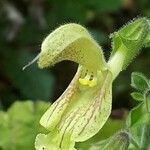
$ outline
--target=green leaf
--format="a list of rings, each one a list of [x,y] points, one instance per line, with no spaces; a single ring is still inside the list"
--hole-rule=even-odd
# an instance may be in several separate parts
[[[90,150],[92,149],[97,150],[127,150],[129,145],[129,134],[125,131],[121,131],[119,132],[118,132],[109,138],[107,139],[94,144],[88,149]]]
[[[18,101],[13,104],[12,105],[8,110],[7,113],[9,117],[9,118],[12,122],[12,123],[16,124],[14,123],[19,122],[25,123],[32,122],[34,117],[33,118],[32,113],[34,110],[34,104],[30,101],[23,103],[22,103]],[[21,110],[20,114],[19,112],[18,114],[19,110]]]
[[[9,119],[7,114],[4,112],[0,111],[0,149],[8,150],[9,148],[9,143],[10,135],[10,131],[8,123],[8,119]]]
[[[131,110],[126,121],[126,124],[129,131],[131,135],[132,139],[134,142],[133,144],[136,146],[140,147],[141,139],[143,132],[143,128],[145,124],[149,123],[149,115],[147,111],[144,103],[143,102],[136,107]]]
[[[142,92],[146,91],[149,87],[149,82],[147,78],[142,74],[137,72],[133,72],[131,76],[131,86],[136,89]]]
[[[144,95],[142,93],[136,92],[132,92],[134,93],[131,93],[132,98],[138,101],[144,101]]]
[[[131,128],[131,127],[135,126],[134,125],[147,123],[149,121],[147,111],[146,111],[144,103],[142,101],[142,103],[132,109],[129,113],[128,117],[126,121],[127,127]]]
[[[48,105],[49,104],[41,101],[34,103],[30,101],[20,102],[18,101],[14,103],[7,112],[0,111],[0,147],[2,150],[6,150],[10,149],[17,150],[19,149],[24,150],[34,150],[34,143],[36,135],[39,132],[45,132],[45,128],[44,130],[40,125],[39,127],[39,120],[44,111],[47,109]]]

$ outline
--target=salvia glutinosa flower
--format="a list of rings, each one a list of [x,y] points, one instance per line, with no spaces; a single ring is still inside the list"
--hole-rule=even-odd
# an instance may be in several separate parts
[[[102,49],[91,36],[87,30],[81,25],[72,23],[63,25],[58,28],[46,37],[42,44],[41,48],[41,52],[36,59],[38,59],[38,67],[43,68],[55,65],[55,64],[64,60],[68,60],[73,61],[79,64],[77,72],[75,76],[68,87],[65,91],[50,107],[45,113],[40,120],[40,124],[50,132],[47,134],[38,134],[36,138],[35,146],[37,150],[74,150],[75,142],[81,142],[86,140],[90,138],[96,134],[102,127],[105,123],[109,116],[111,112],[112,102],[112,83],[119,73],[121,71],[125,68],[140,51],[142,47],[149,44],[150,38],[148,34],[149,32],[149,21],[145,18],[137,18],[126,25],[118,31],[111,35],[112,41],[112,52],[110,58],[108,62],[105,61]]]

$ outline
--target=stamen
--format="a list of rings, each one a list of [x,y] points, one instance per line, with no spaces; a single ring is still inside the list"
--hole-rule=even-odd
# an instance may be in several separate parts
[[[88,70],[85,71],[85,77],[88,73]]]
[[[90,86],[88,87],[92,87],[96,86],[97,82],[97,78],[93,76],[95,75],[93,73],[89,73],[87,72],[84,78],[79,78],[79,80],[80,84],[85,86],[86,85]]]
[[[85,78],[79,78],[79,82],[83,85],[88,85],[88,80],[89,82],[90,76],[88,75],[86,75]]]
[[[89,81],[93,80],[94,76],[93,73],[92,73],[89,80],[91,80]]]
[[[93,87],[97,85],[97,78],[95,77],[89,82],[88,86],[89,84],[89,87]]]

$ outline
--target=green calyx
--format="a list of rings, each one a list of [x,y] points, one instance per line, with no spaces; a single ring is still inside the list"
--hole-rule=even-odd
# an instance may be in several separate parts
[[[112,39],[112,51],[111,55],[110,60],[114,58],[113,57],[117,52],[121,51],[122,55],[123,53],[124,58],[122,61],[122,70],[126,68],[131,61],[138,55],[140,51],[145,45],[145,43],[148,43],[148,32],[150,32],[150,28],[149,21],[145,18],[139,18],[130,22],[118,31],[110,35],[112,36],[110,36]]]
[[[93,146],[92,144],[90,149],[97,150],[128,150],[129,144],[129,133],[125,130],[121,130],[123,131],[120,131],[116,133],[112,136],[106,139],[96,143],[94,143],[94,144]]]

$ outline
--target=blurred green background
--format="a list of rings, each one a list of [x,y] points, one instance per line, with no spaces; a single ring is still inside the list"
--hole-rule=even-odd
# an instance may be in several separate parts
[[[54,67],[43,70],[38,68],[36,63],[25,70],[23,72],[21,68],[34,58],[40,51],[40,45],[44,38],[52,31],[60,25],[72,22],[78,23],[84,26],[88,29],[95,39],[102,47],[107,61],[110,55],[111,43],[110,34],[116,31],[125,24],[134,18],[142,16],[150,17],[150,0],[0,0],[0,149],[5,150],[20,150],[34,149],[34,140],[38,132],[43,131],[39,125],[39,119],[50,104],[50,102],[54,102],[62,93],[66,88],[72,79],[77,69],[77,64],[66,61],[58,64]],[[92,139],[99,141],[100,134],[102,139],[107,137],[123,126],[124,118],[128,110],[137,104],[137,103],[133,101],[130,95],[132,91],[130,84],[130,80],[131,72],[136,71],[141,72],[150,77],[150,49],[143,48],[142,52],[129,66],[125,71],[121,72],[113,86],[113,109],[111,117],[106,124],[101,132]],[[116,121],[114,118],[121,119]],[[88,147],[83,144],[82,146]]]
[[[28,68],[24,71],[22,71],[22,67],[35,57],[40,51],[40,46],[43,39],[53,30],[60,25],[71,22],[79,23],[87,28],[102,47],[107,60],[109,58],[111,46],[111,41],[109,37],[109,34],[117,30],[123,25],[134,18],[141,16],[145,16],[150,17],[150,0],[6,0],[1,0],[0,3],[0,109],[7,109],[15,100],[23,101],[27,99],[30,99],[34,101],[41,100],[49,102],[55,101],[65,89],[75,74],[77,68],[77,64],[67,62],[63,62],[50,69],[42,70],[38,68],[36,63]],[[142,53],[136,59],[128,68],[127,70],[122,72],[115,82],[113,90],[113,109],[130,108],[134,106],[130,96],[131,89],[130,86],[130,76],[132,71],[139,71],[144,73],[148,76],[149,75],[150,61],[150,49],[143,49]],[[122,114],[120,113],[115,115]]]

